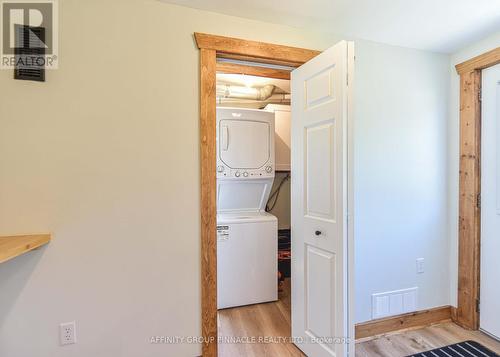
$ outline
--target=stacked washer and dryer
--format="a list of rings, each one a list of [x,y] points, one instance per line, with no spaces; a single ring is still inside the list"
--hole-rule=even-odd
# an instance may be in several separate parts
[[[261,110],[230,108],[218,108],[216,116],[217,150],[217,269],[218,305],[219,309],[277,300],[277,235],[278,227],[277,218],[264,210],[273,184],[275,173],[275,155],[274,150],[275,142],[274,113]]]

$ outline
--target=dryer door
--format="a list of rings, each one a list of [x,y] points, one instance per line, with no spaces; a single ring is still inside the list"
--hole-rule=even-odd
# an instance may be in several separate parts
[[[229,167],[233,169],[258,169],[265,165],[270,158],[270,127],[269,123],[249,120],[221,120],[219,125],[219,154],[222,161]]]

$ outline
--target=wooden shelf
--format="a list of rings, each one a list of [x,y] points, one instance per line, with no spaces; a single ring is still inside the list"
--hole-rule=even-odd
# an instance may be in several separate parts
[[[8,236],[0,236],[0,264],[32,250],[40,247],[48,243],[51,239],[50,234],[39,234],[37,235],[30,235]]]

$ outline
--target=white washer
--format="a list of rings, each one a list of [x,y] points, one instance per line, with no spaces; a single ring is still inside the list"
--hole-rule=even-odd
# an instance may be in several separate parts
[[[252,212],[242,213],[220,213],[217,218],[218,222],[217,231],[217,270],[218,308],[220,309],[265,302],[278,300],[277,289],[277,218],[265,212]]]

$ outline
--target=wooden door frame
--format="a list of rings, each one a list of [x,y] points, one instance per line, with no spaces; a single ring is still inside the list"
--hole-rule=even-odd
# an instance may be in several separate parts
[[[481,184],[481,78],[482,70],[500,63],[500,47],[456,65],[457,72],[460,76],[460,157],[459,200],[459,242],[458,271],[458,305],[453,317],[455,322],[465,328],[477,330],[479,326],[479,311],[478,306],[480,295],[480,251],[481,229],[481,210],[480,206]]]
[[[277,78],[286,77],[286,71],[256,67],[249,68],[245,66],[217,62],[217,58],[225,58],[297,67],[318,55],[319,51],[265,43],[200,33],[195,33],[194,37],[197,45],[200,50],[200,144],[201,208],[201,306],[202,335],[204,340],[202,347],[202,357],[217,357],[217,270],[216,229],[216,70],[227,71]]]

